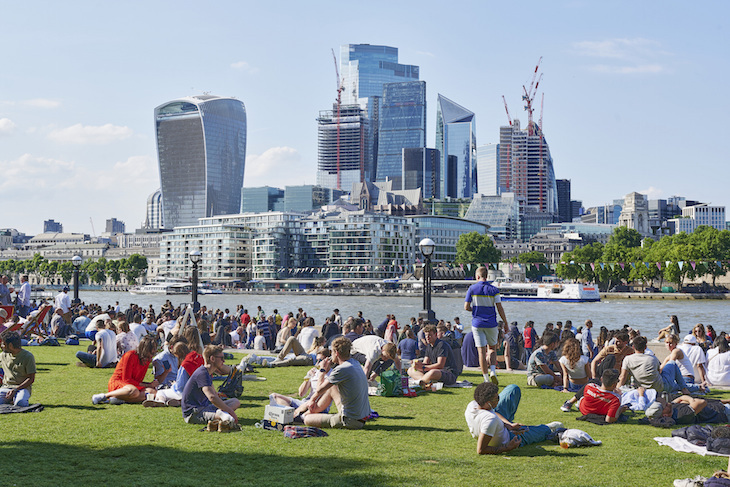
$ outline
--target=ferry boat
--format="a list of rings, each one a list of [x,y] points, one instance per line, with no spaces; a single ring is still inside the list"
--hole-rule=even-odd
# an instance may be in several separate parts
[[[139,295],[156,294],[167,295],[190,294],[191,290],[191,285],[183,282],[154,282],[148,284],[132,287],[128,290],[132,294]]]
[[[577,283],[525,283],[503,282],[501,283],[495,283],[500,290],[501,299],[507,301],[547,301],[570,302],[596,302],[600,301],[600,295],[597,286]]]

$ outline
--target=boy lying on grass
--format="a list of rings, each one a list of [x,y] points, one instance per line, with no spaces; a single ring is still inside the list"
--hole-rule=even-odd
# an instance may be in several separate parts
[[[474,400],[469,403],[465,412],[465,418],[469,429],[473,437],[478,439],[477,448],[477,454],[499,454],[524,446],[545,440],[550,433],[563,426],[561,422],[555,422],[533,426],[527,426],[513,422],[521,397],[521,392],[518,386],[513,384],[505,387],[500,395],[497,385],[490,382],[484,382],[476,387],[474,394]]]

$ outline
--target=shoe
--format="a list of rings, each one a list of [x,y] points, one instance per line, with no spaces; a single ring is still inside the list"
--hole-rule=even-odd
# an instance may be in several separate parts
[[[207,431],[211,432],[215,432],[219,431],[219,427],[220,421],[221,420],[216,419],[208,421],[207,427]]]
[[[113,397],[109,399],[109,403],[113,405],[120,405],[125,404],[125,401],[122,400],[115,397]]]
[[[555,422],[547,423],[546,426],[548,426],[553,433],[558,429],[560,428],[564,428],[564,424],[558,421],[553,421]]]
[[[570,412],[572,409],[573,403],[569,402],[571,401],[566,401],[560,408],[561,411],[566,412]]]
[[[177,399],[170,399],[166,402],[166,406],[171,407],[180,407],[181,405],[181,401]]]
[[[94,394],[92,397],[92,402],[95,406],[96,405],[103,403],[107,403],[108,401],[105,394],[104,393],[100,393],[98,394]]]
[[[499,384],[498,378],[497,377],[495,373],[490,373],[490,380],[493,384],[498,386]]]
[[[164,402],[152,400],[146,400],[141,404],[145,407],[166,407],[166,405]]]
[[[232,431],[232,423],[231,423],[227,421],[220,421],[218,425],[218,432],[223,433],[227,433],[231,431]]]

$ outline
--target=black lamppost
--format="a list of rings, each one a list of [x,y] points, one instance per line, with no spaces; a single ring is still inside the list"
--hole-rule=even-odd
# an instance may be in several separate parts
[[[80,303],[79,294],[79,270],[83,260],[79,255],[74,255],[71,260],[74,268],[73,276],[74,298],[71,304],[76,305]]]
[[[202,257],[202,253],[198,250],[194,250],[189,253],[190,262],[191,261],[193,266],[192,273],[192,299],[193,311],[197,313],[200,308],[200,304],[198,301],[198,265]]]
[[[436,323],[436,319],[434,311],[431,308],[431,256],[435,249],[435,242],[429,238],[424,238],[419,244],[419,248],[425,260],[423,271],[423,311],[419,312],[419,317],[422,318],[425,323]]]

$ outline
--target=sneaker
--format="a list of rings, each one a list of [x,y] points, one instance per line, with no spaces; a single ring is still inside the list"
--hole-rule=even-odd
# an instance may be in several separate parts
[[[207,431],[212,432],[217,432],[219,429],[220,420],[216,419],[208,421],[207,427]]]
[[[557,429],[561,428],[564,428],[564,424],[558,421],[553,421],[555,422],[552,422],[545,425],[548,426],[553,434]]]
[[[177,399],[170,399],[166,402],[166,406],[171,407],[180,407],[181,405],[181,401]]]
[[[152,400],[146,400],[141,404],[145,407],[166,407],[166,405],[164,402]]]
[[[100,393],[98,394],[94,394],[92,397],[92,402],[95,406],[96,405],[103,403],[107,403],[108,401],[105,394],[104,393]]]
[[[570,412],[572,409],[573,404],[572,402],[568,400],[560,407],[560,410],[564,412]]]
[[[498,386],[499,384],[498,378],[497,377],[495,373],[490,373],[490,380],[493,384]]]
[[[109,399],[109,403],[113,405],[120,405],[125,404],[125,401],[122,400],[115,397],[113,397]]]
[[[218,432],[223,433],[227,433],[231,431],[232,429],[232,423],[231,423],[227,421],[220,421],[218,425]]]

